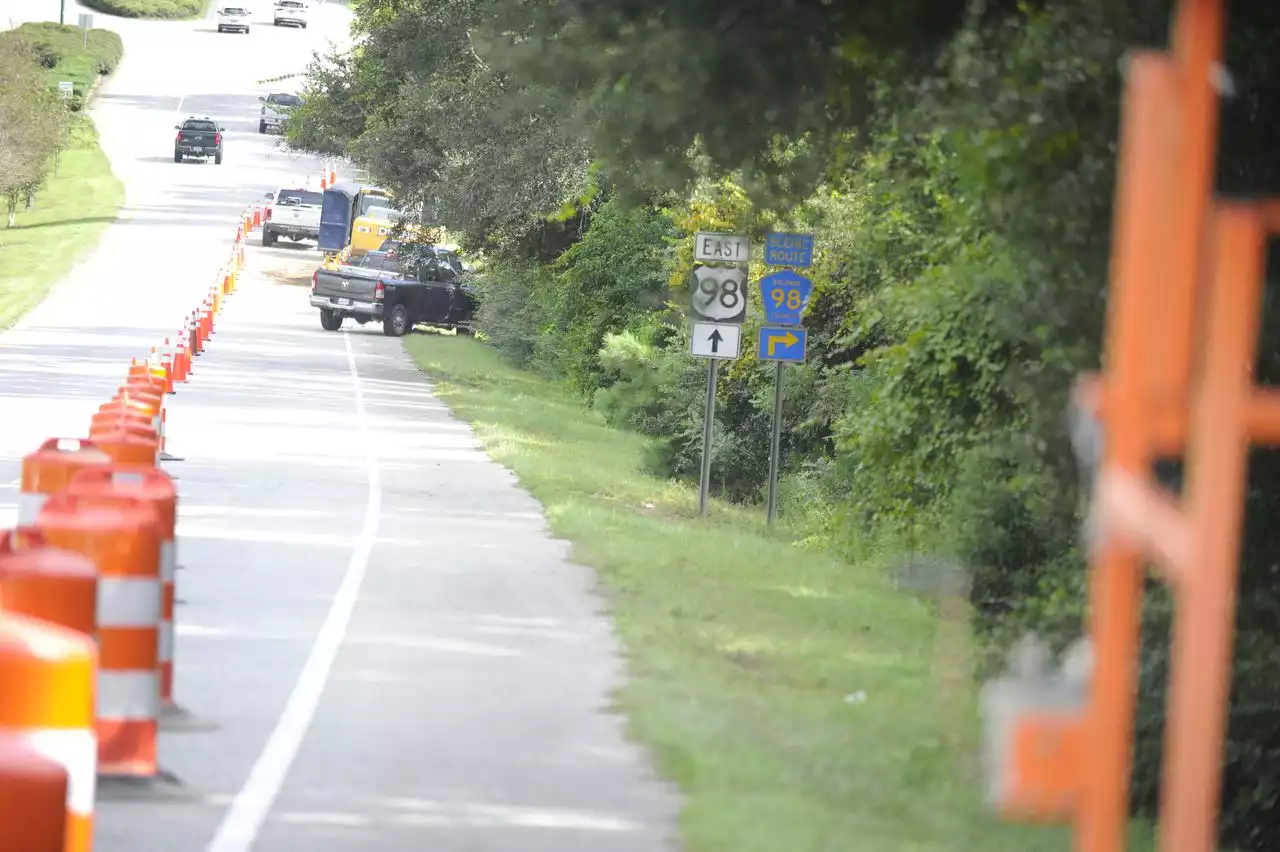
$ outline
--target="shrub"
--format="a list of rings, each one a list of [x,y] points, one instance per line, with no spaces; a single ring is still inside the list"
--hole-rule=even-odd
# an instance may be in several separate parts
[[[189,19],[205,15],[209,6],[209,0],[81,0],[83,6],[106,14],[130,18],[176,19]]]

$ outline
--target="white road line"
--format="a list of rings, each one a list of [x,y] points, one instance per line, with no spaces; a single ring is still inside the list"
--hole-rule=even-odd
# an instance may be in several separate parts
[[[224,816],[206,852],[249,852],[285,781],[314,717],[356,604],[377,533],[381,508],[380,478],[354,354],[348,333],[344,331],[343,338],[353,386],[359,444],[366,449],[368,492],[363,522],[343,579],[302,671],[278,722],[243,786]]]

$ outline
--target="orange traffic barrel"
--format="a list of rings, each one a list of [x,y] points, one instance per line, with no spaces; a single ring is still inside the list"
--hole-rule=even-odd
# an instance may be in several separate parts
[[[134,385],[126,385],[121,387],[116,395],[110,401],[99,408],[99,413],[122,412],[132,416],[143,416],[149,419],[151,427],[158,437],[164,433],[164,410],[161,398],[148,388]]]
[[[163,380],[147,375],[130,375],[118,388],[122,392],[126,390],[136,394],[152,394],[157,405],[163,404]]]
[[[6,847],[25,852],[63,852],[70,849],[66,840],[69,780],[67,771],[56,762],[41,754],[20,735],[10,731],[0,730],[0,836],[5,837]]]
[[[154,420],[159,418],[160,400],[148,389],[143,392],[133,392],[127,385],[121,387],[111,400],[99,406],[98,413],[121,412]]]
[[[129,382],[145,383],[155,388],[163,395],[165,389],[165,381],[161,367],[153,367],[148,361],[140,361],[135,358],[131,363],[127,373],[127,378]]]
[[[97,446],[116,463],[140,465],[155,465],[159,458],[159,440],[154,437],[149,437],[131,429],[123,421],[112,425],[105,425],[92,431],[90,436]]]
[[[83,555],[49,546],[42,533],[35,527],[21,527],[14,530],[0,531],[0,609],[40,619],[91,637],[95,637],[98,580],[96,567],[92,560]]]
[[[159,661],[158,657],[162,588],[160,573],[160,519],[152,506],[140,498],[116,494],[71,494],[63,492],[46,502],[35,522],[51,545],[81,553],[94,561],[99,577],[97,620],[100,659],[97,710],[98,757],[101,774],[146,778],[158,777]]]
[[[125,384],[121,385],[115,397],[125,401],[145,403],[150,408],[153,416],[158,416],[160,411],[163,407],[163,394],[157,391],[151,383],[138,379],[130,378]]]
[[[160,519],[160,575],[162,583],[162,607],[159,634],[160,695],[162,708],[174,706],[173,691],[174,621],[176,597],[176,525],[178,494],[172,479],[167,473],[154,467],[118,465],[85,471],[72,479],[66,490],[71,495],[119,494],[137,498],[151,505]]]
[[[106,466],[111,464],[112,458],[89,439],[52,438],[45,441],[39,449],[23,458],[21,472],[21,484],[18,502],[18,525],[31,523],[45,500],[65,487],[74,472],[88,466]]]
[[[96,412],[90,419],[90,434],[96,430],[101,432],[105,426],[109,430],[121,424],[129,431],[151,437],[159,437],[153,426],[153,420],[145,414],[133,410],[116,408],[117,409]]]
[[[0,618],[0,685],[0,731],[19,737],[32,749],[60,766],[68,778],[60,810],[65,829],[63,846],[55,847],[68,852],[88,852],[91,848],[98,751],[94,733],[94,700],[97,653],[92,640],[83,634],[25,616],[6,612]],[[10,831],[22,822],[3,826],[4,849],[43,849],[52,847],[16,845]]]

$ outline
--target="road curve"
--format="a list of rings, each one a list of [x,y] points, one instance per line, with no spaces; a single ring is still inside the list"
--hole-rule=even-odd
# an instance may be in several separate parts
[[[104,793],[97,803],[96,852],[258,852],[412,850],[507,852],[648,852],[673,848],[675,795],[655,777],[605,705],[622,669],[589,572],[566,561],[566,546],[548,536],[540,507],[480,451],[468,427],[451,418],[398,344],[370,327],[323,333],[302,288],[279,282],[279,269],[306,267],[315,252],[286,244],[270,249],[250,245],[245,273],[191,379],[168,404],[169,449],[184,460],[167,465],[181,489],[175,698],[201,723],[161,735],[161,765],[180,782],[174,790],[131,799]],[[318,5],[308,31],[255,26],[249,36],[217,35],[212,21],[160,23],[94,18],[125,37],[126,58],[93,109],[106,151],[127,189],[126,206],[99,246],[40,306],[0,339],[0,522],[13,523],[20,457],[46,437],[81,434],[93,409],[115,389],[128,360],[176,329],[203,296],[233,240],[235,214],[266,190],[319,171],[319,163],[287,154],[256,132],[257,96],[272,89],[255,81],[299,70],[312,49],[344,39],[350,13],[333,3]],[[229,127],[223,165],[171,162],[174,118],[209,113]],[[0,22],[57,17],[57,3],[0,2]]]

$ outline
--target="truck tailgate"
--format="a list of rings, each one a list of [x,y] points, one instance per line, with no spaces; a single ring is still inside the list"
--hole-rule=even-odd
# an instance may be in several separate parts
[[[321,296],[351,299],[363,301],[372,301],[379,276],[379,272],[375,270],[362,270],[352,267],[348,267],[341,270],[332,270],[320,268],[317,273],[315,294]]]

